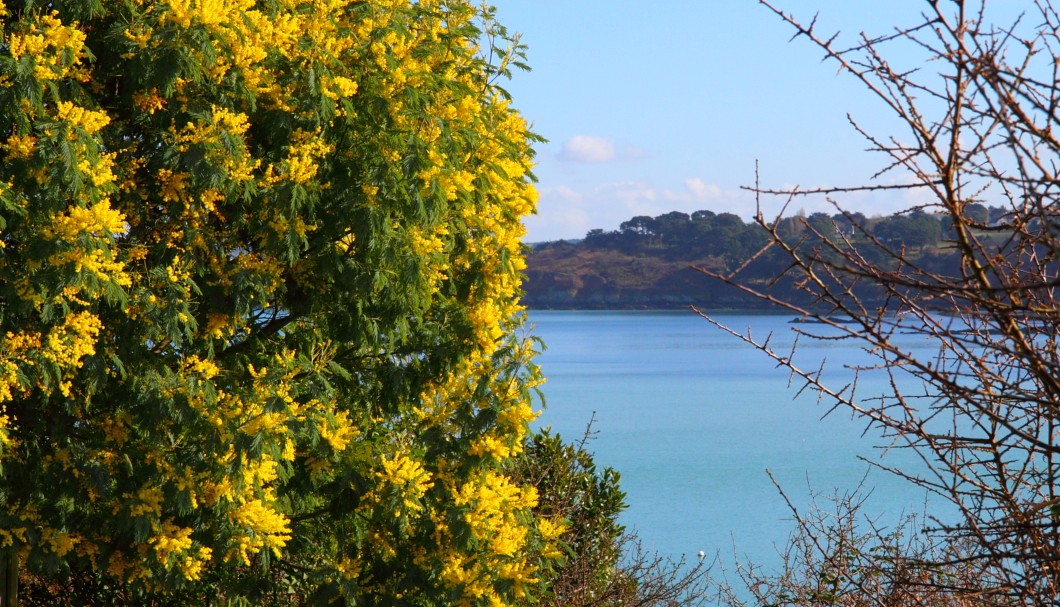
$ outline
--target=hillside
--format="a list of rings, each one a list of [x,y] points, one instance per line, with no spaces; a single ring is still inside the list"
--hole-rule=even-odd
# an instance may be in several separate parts
[[[634,217],[614,231],[591,230],[581,242],[557,241],[537,244],[528,255],[524,302],[530,309],[671,309],[694,305],[715,309],[762,309],[765,304],[695,270],[702,267],[714,271],[731,271],[740,267],[769,241],[767,232],[757,224],[747,223],[734,214],[699,211],[689,214],[673,212],[655,217]],[[927,268],[944,273],[956,272],[955,257],[948,249],[947,226],[935,216],[916,211],[909,214],[874,217],[815,214],[785,219],[779,233],[806,251],[828,251],[820,237],[855,247],[870,237],[896,249],[905,249],[908,258]],[[742,279],[768,286],[777,297],[798,302],[800,293],[783,274],[790,260],[774,247],[741,270]],[[1003,215],[1002,209],[980,207],[982,226],[986,229]],[[884,268],[888,262],[881,257],[879,264]],[[872,301],[873,293],[860,293]]]
[[[693,265],[718,268],[717,260],[710,258],[674,259],[651,253],[628,253],[611,249],[597,249],[566,243],[537,247],[529,256],[524,301],[529,307],[543,309],[664,309],[685,307],[694,303],[714,302],[725,307],[747,307],[745,303],[732,288],[715,284],[702,274],[692,269]]]

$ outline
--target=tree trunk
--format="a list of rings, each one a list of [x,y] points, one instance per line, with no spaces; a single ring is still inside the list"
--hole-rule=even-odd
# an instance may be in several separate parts
[[[15,607],[17,603],[19,568],[18,557],[13,555],[5,556],[0,555],[0,607]]]

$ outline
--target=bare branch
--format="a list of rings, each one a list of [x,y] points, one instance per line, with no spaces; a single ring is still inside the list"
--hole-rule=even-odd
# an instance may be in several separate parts
[[[849,122],[885,160],[873,180],[861,185],[775,189],[754,184],[756,198],[778,197],[787,205],[793,198],[818,195],[840,199],[851,193],[920,190],[926,194],[908,212],[946,221],[949,238],[936,257],[880,239],[866,220],[842,214],[855,229],[837,236],[805,222],[795,237],[780,229],[789,219],[756,217],[771,239],[765,251],[786,256],[789,268],[774,280],[751,280],[741,272],[698,271],[791,313],[815,320],[827,333],[797,327],[799,339],[857,339],[874,362],[850,368],[856,379],[833,384],[823,362],[806,358],[797,348],[777,351],[766,338],[726,329],[788,370],[798,392],[813,390],[831,408],[849,411],[890,438],[892,447],[915,450],[925,466],[917,472],[879,466],[945,498],[959,516],[938,518],[907,543],[850,523],[860,504],[840,499],[836,526],[823,525],[825,513],[793,513],[800,528],[786,572],[771,581],[746,568],[745,580],[763,590],[755,596],[764,604],[787,596],[788,604],[1053,606],[1060,590],[1060,304],[1056,297],[1060,272],[1060,14],[1045,0],[1034,2],[1035,13],[999,26],[986,23],[986,2],[927,2],[918,22],[878,36],[860,35],[857,43],[842,47],[840,35],[819,36],[816,17],[807,25],[763,0],[760,2],[870,92],[900,120],[904,132],[881,137]],[[891,388],[884,394],[861,394],[857,389],[860,377],[881,373]],[[974,218],[969,209],[980,202],[1003,205],[1005,215],[997,222]],[[937,347],[932,353],[902,344],[909,334]],[[900,68],[890,58],[909,61],[910,53],[892,53],[894,44],[921,55]],[[875,555],[843,553],[850,545],[879,549]],[[790,281],[796,291],[773,288],[781,280]],[[896,172],[899,184],[874,181]],[[705,309],[696,311],[724,329]]]

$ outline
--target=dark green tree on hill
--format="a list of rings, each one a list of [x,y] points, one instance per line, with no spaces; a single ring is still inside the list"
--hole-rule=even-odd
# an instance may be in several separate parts
[[[770,240],[769,231],[730,212],[699,210],[690,214],[674,211],[654,217],[638,216],[621,223],[619,230],[590,229],[582,242],[539,243],[528,259],[527,303],[533,307],[604,307],[631,308],[654,307],[674,308],[697,303],[728,308],[760,308],[763,303],[722,286],[695,280],[691,266],[728,271],[746,265],[743,275],[773,286],[775,294],[791,294],[793,281],[784,273],[791,263],[780,249],[761,250]],[[819,212],[806,216],[780,218],[775,230],[800,250],[828,250],[828,246],[846,247],[875,239],[894,248],[906,247],[910,254],[941,270],[946,270],[957,261],[956,255],[941,238],[943,233],[939,216],[922,212],[869,218],[860,213],[827,215]],[[867,258],[883,266],[891,262],[871,248],[864,251]],[[881,297],[865,292],[866,297]]]
[[[897,214],[882,219],[873,224],[870,232],[881,242],[892,247],[900,247],[904,246],[919,250],[927,246],[937,246],[941,239],[943,232],[939,217],[927,214],[921,210],[916,210],[908,214]]]

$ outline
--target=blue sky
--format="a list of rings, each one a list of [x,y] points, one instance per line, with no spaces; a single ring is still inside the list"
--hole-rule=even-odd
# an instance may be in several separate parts
[[[528,242],[581,237],[591,228],[615,229],[632,216],[702,209],[733,212],[750,219],[755,207],[754,197],[738,187],[753,184],[757,159],[763,187],[865,184],[885,159],[864,151],[866,144],[847,122],[847,112],[872,132],[884,135],[899,131],[895,122],[855,80],[838,72],[805,38],[789,41],[793,32],[779,18],[753,0],[535,0],[493,0],[500,22],[523,35],[533,72],[517,72],[507,87],[520,111],[549,142],[538,146],[539,213],[526,221]],[[888,33],[898,24],[913,24],[926,4],[923,0],[818,0],[777,0],[784,9],[809,20],[817,12],[820,31],[842,31],[845,39],[855,40],[859,33]],[[862,195],[841,199],[843,206],[871,215],[894,212],[911,204],[901,195]],[[825,201],[803,200],[792,211],[832,210]],[[771,202],[768,211],[779,208],[779,202]]]

